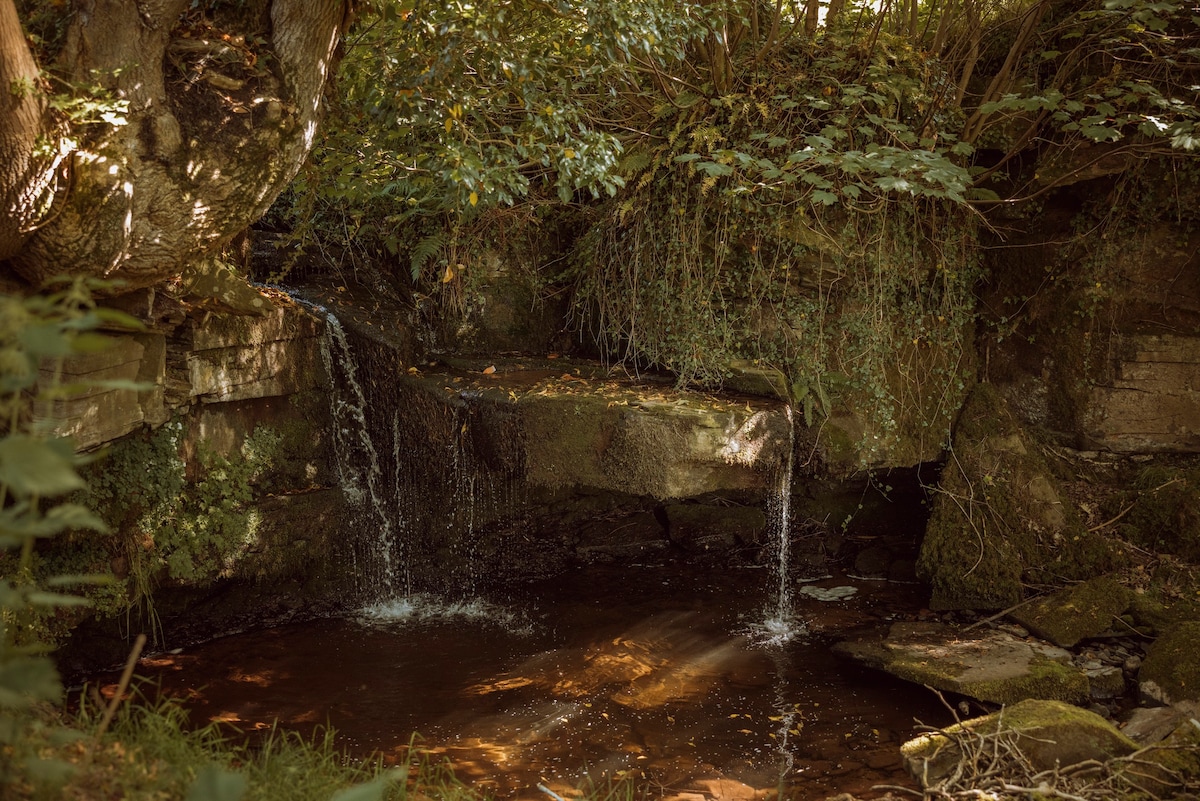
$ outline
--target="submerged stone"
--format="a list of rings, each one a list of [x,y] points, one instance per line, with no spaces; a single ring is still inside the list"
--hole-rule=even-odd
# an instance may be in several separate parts
[[[963,722],[934,733],[922,735],[904,744],[901,749],[909,772],[926,787],[930,787],[949,775],[961,759],[977,757],[980,750],[990,754],[993,749],[983,744],[985,738],[998,737],[1011,744],[1037,770],[1051,770],[1091,760],[1102,761],[1134,752],[1139,746],[1097,714],[1059,701],[1047,700],[1026,700],[995,713]]]
[[[1070,664],[1070,653],[1046,643],[1020,639],[1002,630],[968,631],[939,623],[903,622],[893,624],[886,637],[843,641],[834,646],[834,651],[912,682],[994,703],[1010,704],[1027,699],[1046,699],[1083,703],[1089,696],[1089,683],[1084,672]]]

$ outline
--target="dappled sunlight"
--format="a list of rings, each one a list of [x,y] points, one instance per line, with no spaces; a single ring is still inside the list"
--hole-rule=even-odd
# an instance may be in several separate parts
[[[731,420],[724,433],[726,442],[720,453],[724,458],[733,463],[755,465],[766,450],[770,453],[771,435],[769,424],[771,413],[766,411],[757,411],[745,421]]]

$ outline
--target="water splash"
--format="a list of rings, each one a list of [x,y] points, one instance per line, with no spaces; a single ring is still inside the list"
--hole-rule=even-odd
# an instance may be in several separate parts
[[[792,407],[786,406],[788,428],[788,445],[778,484],[768,501],[769,535],[775,540],[774,592],[764,612],[764,620],[752,628],[753,639],[763,645],[780,646],[808,632],[805,623],[796,617],[791,589],[790,561],[791,513],[791,495],[794,467],[795,425]]]
[[[364,624],[387,626],[399,623],[463,622],[488,625],[516,635],[532,635],[536,627],[523,613],[505,606],[476,598],[460,601],[449,601],[431,594],[417,593],[369,605],[359,610],[355,619]]]

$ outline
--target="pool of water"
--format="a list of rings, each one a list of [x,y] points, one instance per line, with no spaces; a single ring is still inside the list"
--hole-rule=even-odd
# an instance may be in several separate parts
[[[829,644],[850,632],[914,613],[923,595],[917,587],[834,576],[806,587],[854,587],[856,591],[796,593],[795,607],[804,629],[785,643],[765,644],[759,628],[773,579],[766,570],[672,567],[594,567],[485,601],[456,604],[425,598],[404,599],[353,617],[322,620],[226,637],[191,649],[144,658],[138,673],[160,684],[161,691],[182,700],[197,724],[219,719],[250,733],[277,725],[303,731],[330,724],[348,753],[402,761],[413,747],[450,762],[460,778],[505,798],[548,798],[535,788],[540,783],[564,795],[589,780],[630,777],[662,798],[757,798],[782,787],[790,799],[822,799],[842,791],[866,794],[878,783],[915,787],[902,771],[898,746],[915,732],[916,720],[933,725],[948,724],[949,712],[926,690],[837,659]]]

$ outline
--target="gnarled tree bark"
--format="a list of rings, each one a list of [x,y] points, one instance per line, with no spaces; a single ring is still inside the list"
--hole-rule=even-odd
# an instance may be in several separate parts
[[[313,144],[326,81],[335,66],[336,48],[348,17],[348,0],[261,0],[240,4],[228,18],[204,19],[188,13],[188,0],[85,0],[78,5],[56,67],[76,82],[100,80],[128,104],[127,122],[82,142],[69,153],[52,205],[12,253],[0,252],[20,275],[36,286],[62,272],[121,280],[128,289],[160,284],[212,253],[262,215],[300,169]],[[30,190],[0,174],[0,196]],[[15,125],[10,114],[0,117],[0,143]],[[12,9],[12,0],[0,0],[0,8]]]

